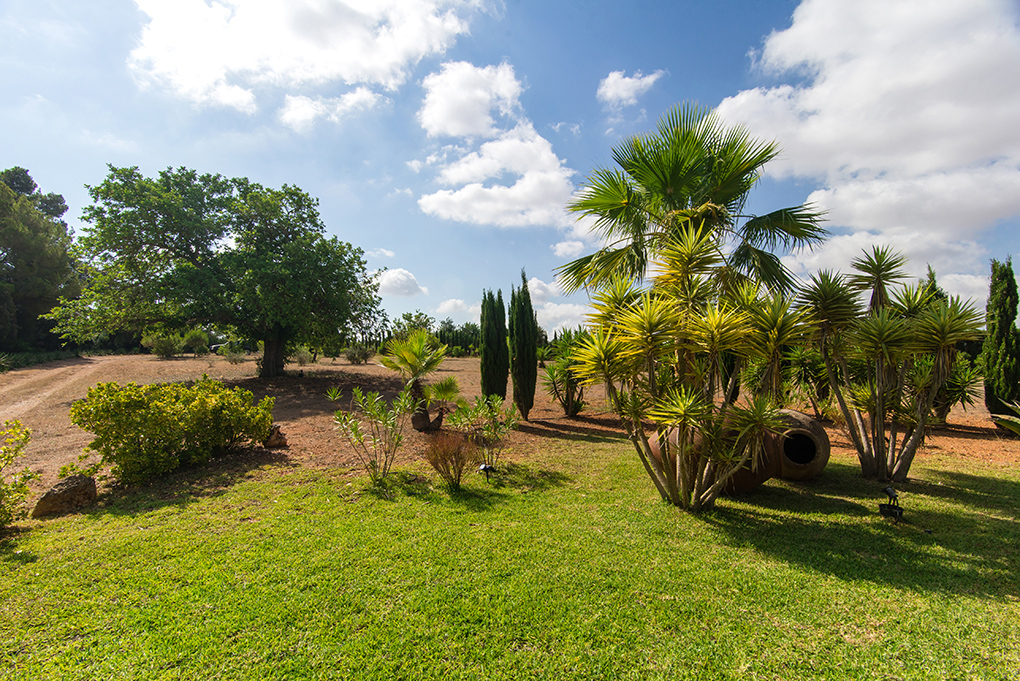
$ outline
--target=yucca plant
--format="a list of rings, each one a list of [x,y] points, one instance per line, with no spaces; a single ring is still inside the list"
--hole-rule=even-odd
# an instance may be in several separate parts
[[[620,295],[621,288],[599,298],[595,328],[575,352],[576,374],[584,384],[606,384],[608,400],[618,414],[644,468],[664,501],[693,513],[711,508],[731,475],[761,454],[761,440],[767,432],[778,429],[777,408],[767,391],[750,397],[744,404],[734,404],[735,386],[741,363],[768,343],[751,337],[760,332],[735,294],[742,286],[719,275],[717,258],[708,257],[705,239],[677,240],[666,249],[668,256],[652,264],[655,276],[652,288],[637,295]],[[655,434],[646,433],[647,422],[655,425]],[[742,301],[749,304],[756,296],[748,293]]]
[[[941,299],[932,295],[931,287],[907,285],[893,291],[892,285],[906,277],[900,269],[906,260],[889,250],[878,247],[853,262],[857,273],[849,278],[821,271],[801,293],[798,299],[815,327],[814,340],[825,364],[827,381],[838,404],[859,459],[864,477],[898,481],[904,481],[932,416],[936,396],[948,385],[956,364],[956,348],[959,342],[979,338],[981,317],[972,305],[957,298]],[[871,286],[869,310],[862,315],[856,295],[867,292]]]

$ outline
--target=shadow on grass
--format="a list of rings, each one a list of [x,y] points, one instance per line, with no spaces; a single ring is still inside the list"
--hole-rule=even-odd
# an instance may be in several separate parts
[[[537,436],[595,443],[607,443],[620,441],[626,437],[621,431],[607,430],[604,422],[595,419],[587,420],[583,417],[577,416],[567,422],[559,420],[536,420],[520,423],[517,429],[521,432]]]
[[[297,467],[283,450],[269,450],[259,447],[243,449],[232,454],[215,459],[202,466],[180,470],[144,486],[116,486],[100,495],[97,504],[82,511],[88,515],[133,515],[171,506],[184,507],[200,499],[220,496],[236,484],[250,478],[255,471],[268,467]]]
[[[558,471],[542,469],[534,469],[522,463],[505,463],[497,466],[485,480],[481,473],[473,471],[466,476],[461,487],[456,490],[447,490],[451,501],[470,511],[483,511],[510,500],[513,494],[524,494],[564,485],[571,480],[570,476]]]
[[[850,581],[863,581],[921,592],[942,592],[994,599],[1016,597],[1020,565],[1015,548],[1020,544],[1020,524],[1015,517],[1015,500],[1020,497],[1020,485],[1012,482],[941,471],[942,485],[926,483],[897,486],[905,512],[899,525],[878,515],[878,503],[885,500],[882,483],[862,479],[856,466],[831,464],[820,479],[807,483],[771,482],[755,492],[738,498],[745,503],[738,508],[725,505],[703,516],[705,521],[723,531],[735,545],[746,546],[789,563]]]
[[[25,530],[15,527],[8,527],[6,528],[0,528],[0,561],[17,565],[26,565],[34,562],[38,560],[38,556],[31,552],[18,548],[18,538]]]

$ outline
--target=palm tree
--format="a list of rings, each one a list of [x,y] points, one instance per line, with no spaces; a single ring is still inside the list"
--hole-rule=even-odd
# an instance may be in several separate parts
[[[596,168],[569,209],[595,221],[595,229],[608,245],[596,253],[573,261],[559,269],[561,281],[568,290],[598,289],[615,275],[641,279],[647,266],[672,241],[686,232],[710,235],[721,256],[724,244],[735,243],[723,260],[735,273],[754,276],[772,290],[791,291],[794,279],[772,250],[815,245],[826,233],[820,226],[822,215],[803,205],[779,210],[758,217],[744,214],[748,193],[762,175],[763,166],[780,152],[777,143],[754,140],[743,126],[726,127],[714,111],[689,103],[674,107],[660,120],[657,132],[631,138],[612,151],[617,168]]]
[[[447,346],[439,344],[426,329],[414,329],[403,339],[392,339],[387,346],[387,353],[379,358],[382,365],[399,373],[404,380],[417,406],[412,414],[412,427],[419,431],[431,431],[433,427],[428,414],[428,402],[423,381],[430,374],[436,371],[445,359]]]

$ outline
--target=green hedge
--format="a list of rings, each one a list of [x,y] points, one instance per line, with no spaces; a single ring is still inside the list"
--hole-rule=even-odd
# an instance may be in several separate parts
[[[237,388],[229,390],[219,381],[204,378],[191,386],[173,383],[140,386],[132,383],[122,387],[115,383],[101,383],[90,389],[87,396],[73,405],[70,416],[73,423],[97,436],[85,449],[97,452],[103,464],[111,464],[113,474],[127,484],[142,483],[185,466],[200,464],[245,442],[257,443],[267,438],[271,430],[274,399],[267,396],[255,406],[252,392]]]

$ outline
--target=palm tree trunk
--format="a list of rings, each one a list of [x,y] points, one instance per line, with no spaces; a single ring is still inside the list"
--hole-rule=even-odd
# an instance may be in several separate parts
[[[846,403],[832,364],[832,359],[828,352],[826,335],[823,331],[820,346],[822,357],[830,387],[835,396],[840,410],[844,418],[851,441],[857,453],[862,471],[862,476],[866,478],[874,478],[877,473],[874,458],[866,448],[864,444],[865,440],[862,436],[865,431],[859,414],[855,409],[852,415]],[[846,376],[846,366],[840,365]]]

